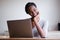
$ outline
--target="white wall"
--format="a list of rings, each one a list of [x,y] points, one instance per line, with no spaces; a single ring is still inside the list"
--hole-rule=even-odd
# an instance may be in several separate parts
[[[60,22],[60,0],[59,1],[59,24]]]
[[[27,17],[25,13],[24,7],[27,2],[32,1],[36,3],[38,7],[38,8],[40,11],[40,15],[41,19],[44,19],[49,21],[49,30],[57,30],[57,26],[59,13],[58,8],[59,10],[58,5],[58,0],[38,0],[40,1],[34,0],[2,0],[0,1],[1,3],[1,8],[2,6],[0,16],[1,16],[0,19],[0,32],[5,32],[3,31],[8,30],[6,21],[9,19],[11,20],[12,19],[18,19]]]
[[[55,30],[57,30],[57,26],[59,14],[59,11],[58,8],[59,10],[58,5],[58,1],[60,0],[44,0],[46,1],[42,0],[41,0],[39,8],[41,12],[41,18],[42,18],[49,21],[49,29],[50,31]]]

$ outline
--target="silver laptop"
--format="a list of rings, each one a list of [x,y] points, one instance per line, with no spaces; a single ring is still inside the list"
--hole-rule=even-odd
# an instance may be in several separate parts
[[[33,37],[32,33],[32,29],[31,18],[27,19],[21,20],[8,20],[7,22],[8,26],[9,34],[11,38],[32,38]]]

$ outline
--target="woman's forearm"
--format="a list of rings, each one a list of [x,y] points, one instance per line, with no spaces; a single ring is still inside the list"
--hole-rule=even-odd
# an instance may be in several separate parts
[[[39,35],[41,35],[42,38],[45,37],[45,33],[41,27],[40,27],[39,23],[37,23],[35,22],[36,27],[38,31]]]

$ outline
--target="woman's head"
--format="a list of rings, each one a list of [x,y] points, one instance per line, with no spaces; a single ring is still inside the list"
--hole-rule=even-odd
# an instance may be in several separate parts
[[[25,9],[26,13],[32,16],[36,16],[38,11],[37,12],[37,7],[35,3],[32,2],[28,2],[25,7]]]

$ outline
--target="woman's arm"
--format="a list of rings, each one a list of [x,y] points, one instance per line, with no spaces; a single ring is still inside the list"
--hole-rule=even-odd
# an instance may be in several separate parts
[[[45,33],[41,27],[40,26],[38,22],[39,20],[39,15],[38,15],[34,18],[34,22],[38,31],[39,35],[41,35],[42,38],[45,38]]]

